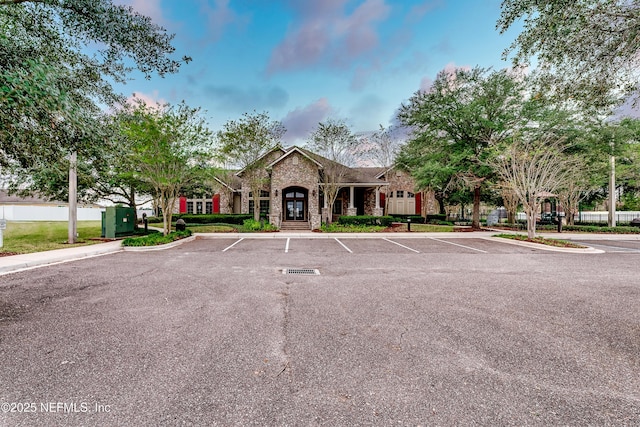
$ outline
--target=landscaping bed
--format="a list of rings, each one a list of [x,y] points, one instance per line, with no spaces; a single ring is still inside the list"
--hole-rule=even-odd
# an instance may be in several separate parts
[[[131,247],[156,246],[171,243],[177,240],[183,239],[191,236],[192,234],[191,230],[182,231],[172,232],[165,236],[161,233],[154,233],[141,237],[131,237],[123,239],[122,246]]]
[[[536,237],[532,239],[528,238],[528,236],[521,234],[498,234],[493,236],[496,237],[509,239],[539,244],[556,247],[582,249],[586,248],[585,246],[574,243],[569,241],[557,239],[553,239],[541,237]]]

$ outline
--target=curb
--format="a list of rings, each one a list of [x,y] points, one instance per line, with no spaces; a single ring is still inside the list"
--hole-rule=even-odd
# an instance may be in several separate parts
[[[38,252],[8,257],[12,263],[4,266],[2,265],[2,261],[0,258],[0,276],[7,274],[31,269],[56,264],[94,257],[116,253],[122,251],[120,244],[116,245],[109,243],[99,248],[99,245],[83,247],[80,248],[87,249],[80,252],[68,252],[78,248],[68,249],[62,249],[54,251]]]
[[[536,249],[565,253],[590,254],[598,254],[605,253],[605,251],[581,244],[586,248],[571,248],[557,247],[536,243],[516,240],[505,238],[490,236],[482,236],[482,238],[491,241],[521,246]]]
[[[153,251],[169,249],[182,244],[193,241],[197,238],[195,234],[191,236],[183,239],[177,240],[173,242],[161,245],[149,246],[126,246],[128,247],[123,246],[122,250],[129,252],[134,252]]]

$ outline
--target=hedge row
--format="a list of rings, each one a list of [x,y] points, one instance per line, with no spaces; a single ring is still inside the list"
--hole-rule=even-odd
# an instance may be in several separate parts
[[[419,215],[393,215],[395,223],[396,222],[407,222],[408,218],[409,220],[410,218],[412,223],[421,223],[419,224],[425,223],[425,218]]]
[[[580,231],[586,233],[601,233],[634,234],[640,234],[640,228],[636,227],[623,226],[613,227],[603,227],[595,225],[563,225],[562,228],[563,231]],[[559,227],[555,226],[543,226],[538,226],[538,230],[555,230]]]
[[[387,227],[390,226],[395,219],[391,216],[372,216],[368,215],[354,216],[343,216],[338,217],[338,223],[344,225],[378,225]]]
[[[191,236],[192,232],[188,229],[184,231],[173,232],[165,236],[161,233],[155,233],[142,237],[135,237],[127,238],[122,241],[122,246],[153,246],[170,243],[177,240]]]

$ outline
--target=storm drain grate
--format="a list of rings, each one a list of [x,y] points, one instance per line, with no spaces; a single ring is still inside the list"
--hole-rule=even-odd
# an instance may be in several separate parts
[[[318,269],[298,268],[285,268],[287,269],[283,269],[283,274],[304,275],[320,275],[320,273]]]

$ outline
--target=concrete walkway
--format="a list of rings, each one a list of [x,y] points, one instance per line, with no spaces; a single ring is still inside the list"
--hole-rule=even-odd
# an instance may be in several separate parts
[[[113,253],[122,250],[121,241],[113,241],[99,244],[75,247],[71,248],[17,255],[0,257],[0,275],[16,271],[73,260]]]
[[[438,238],[487,238],[502,231],[477,231],[473,232],[451,232],[447,233],[437,232],[432,233],[412,232],[372,233],[333,233],[299,232],[240,233],[194,233],[194,237],[159,247],[147,248],[127,248],[127,250],[154,250],[165,249],[197,238],[206,239],[272,239],[293,238],[316,239],[364,239],[399,238],[403,239]],[[0,275],[23,270],[52,264],[108,254],[123,251],[120,240],[106,243],[18,255],[0,257]],[[558,239],[579,241],[584,240],[640,240],[640,235],[618,234],[538,233],[539,236]],[[560,248],[552,248],[556,251]]]

